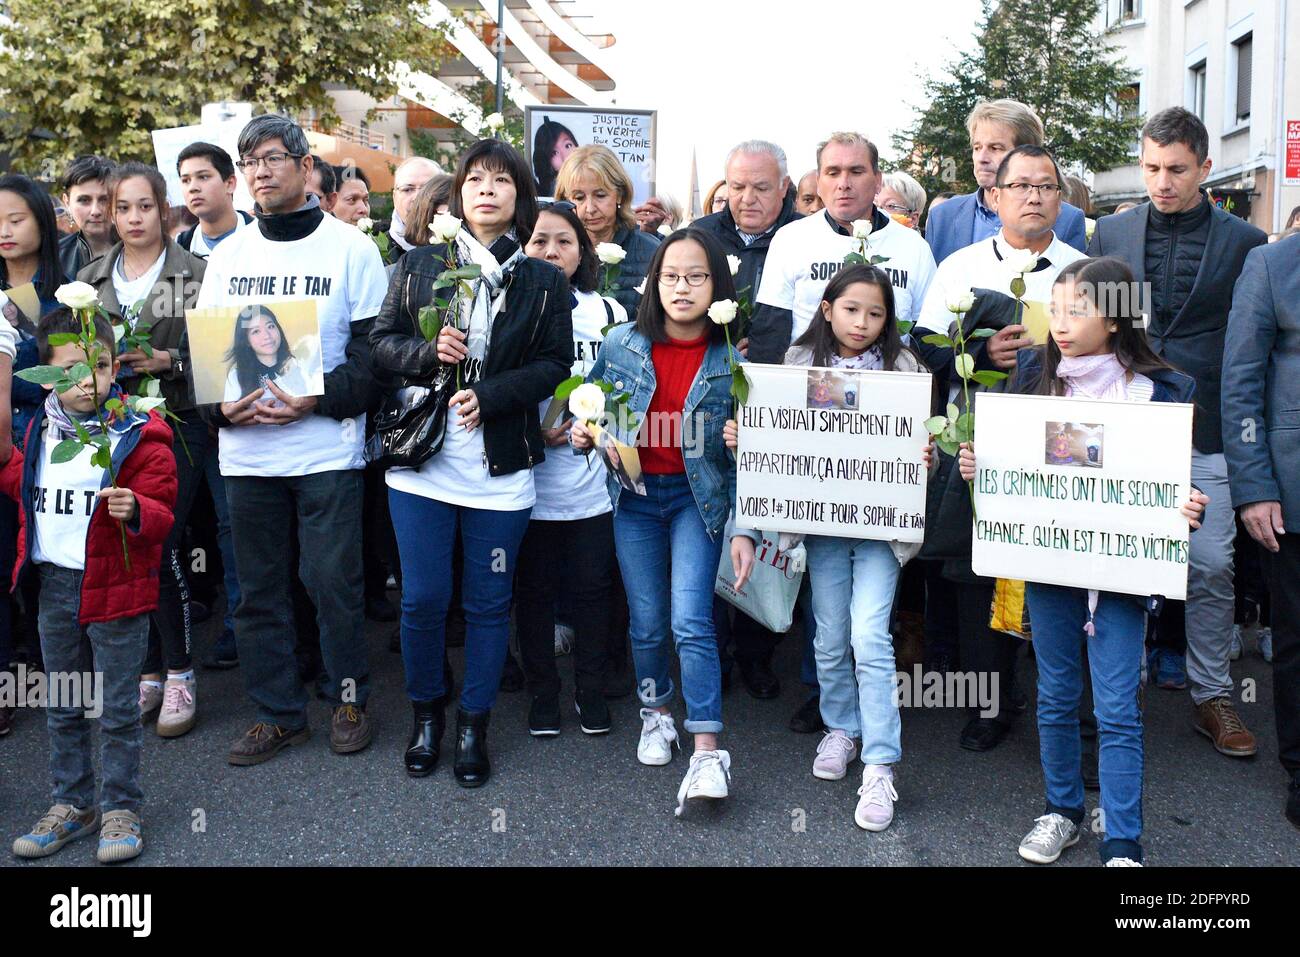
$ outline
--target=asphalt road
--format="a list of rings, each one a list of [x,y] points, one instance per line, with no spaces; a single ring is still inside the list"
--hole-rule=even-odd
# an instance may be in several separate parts
[[[410,727],[400,657],[386,650],[389,627],[371,623],[372,715],[378,720],[374,744],[363,753],[336,757],[328,748],[328,708],[312,703],[313,739],[258,767],[238,768],[226,764],[227,746],[252,723],[239,672],[199,672],[197,728],[181,739],[163,740],[146,727],[143,767],[145,854],[129,866],[195,865],[498,864],[747,865],[1000,865],[1025,867],[1015,849],[1044,803],[1032,710],[997,750],[980,755],[956,746],[964,716],[953,709],[915,708],[905,711],[896,818],[890,829],[875,835],[853,824],[860,764],[842,782],[820,782],[809,773],[817,737],[789,732],[786,721],[801,701],[795,642],[784,641],[776,658],[784,689],[776,701],[755,701],[738,682],[724,699],[725,746],[732,754],[732,796],[718,808],[689,808],[684,818],[674,818],[675,794],[688,762],[680,755],[666,768],[645,768],[634,757],[639,727],[634,697],[612,701],[615,727],[608,737],[586,737],[569,709],[559,738],[533,739],[526,734],[527,694],[502,695],[494,712],[489,740],[494,775],[486,788],[466,790],[454,785],[449,749],[432,777],[409,780],[399,762]],[[1269,666],[1251,651],[1232,667],[1235,680],[1257,685],[1257,700],[1239,707],[1259,739],[1260,754],[1251,760],[1222,758],[1192,727],[1187,692],[1147,690],[1144,848],[1150,865],[1300,865],[1300,832],[1284,819],[1285,777],[1277,761]],[[40,713],[26,711],[0,745],[0,835],[6,843],[27,830],[49,803],[44,722]],[[4,865],[41,866],[46,863],[95,866],[93,840],[75,843],[47,862],[27,863],[0,851]],[[1089,834],[1055,866],[1097,866],[1097,839]],[[216,617],[199,629],[197,658],[206,652],[220,624]],[[1032,662],[1021,656],[1023,687],[1033,689]],[[571,688],[571,665],[561,663],[566,689]],[[460,651],[451,657],[459,674]]]

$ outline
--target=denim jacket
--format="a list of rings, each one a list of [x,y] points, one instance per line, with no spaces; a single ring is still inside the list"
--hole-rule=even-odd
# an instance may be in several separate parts
[[[685,473],[707,532],[714,540],[722,533],[735,497],[735,459],[723,440],[723,427],[732,414],[731,374],[726,343],[711,343],[686,397],[681,432]],[[629,397],[627,407],[639,427],[647,413],[656,385],[651,341],[637,331],[634,323],[623,324],[609,331],[586,381],[602,380],[613,386],[613,394],[626,393]],[[607,485],[615,513],[623,490],[610,475]],[[636,436],[619,428],[619,423],[611,423],[609,430],[622,441],[635,445]],[[731,356],[738,363],[744,360],[732,349]]]

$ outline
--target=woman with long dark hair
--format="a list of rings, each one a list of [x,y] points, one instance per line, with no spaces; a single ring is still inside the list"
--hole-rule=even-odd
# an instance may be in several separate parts
[[[291,349],[279,320],[271,309],[262,305],[251,305],[243,308],[237,316],[232,345],[224,357],[231,365],[225,388],[225,401],[232,402],[265,387],[267,380],[274,380],[279,388],[295,396],[310,394],[309,376]]]
[[[543,117],[543,121],[535,133],[532,155],[533,169],[539,196],[548,197],[554,195],[557,174],[568,155],[579,146],[575,136],[566,126],[548,117]]]
[[[181,557],[182,540],[209,454],[214,454],[207,425],[195,410],[185,368],[188,351],[184,310],[193,307],[207,264],[170,238],[166,180],[155,168],[134,161],[115,168],[107,182],[111,222],[119,239],[107,253],[84,266],[77,277],[93,286],[115,326],[143,334],[147,330],[149,353],[137,346],[120,353],[124,385],[134,393],[154,379],[171,418],[178,485],[172,532],[164,546],[158,610],[152,616],[147,656],[143,664],[139,693],[142,715],[158,712],[156,731],[161,737],[180,737],[193,727],[196,719],[196,686],[191,653],[190,596]]]
[[[439,757],[448,690],[443,671],[446,617],[451,596],[452,552],[459,526],[464,556],[465,674],[459,702],[454,776],[462,787],[481,787],[491,775],[485,736],[508,651],[510,609],[517,554],[536,498],[532,471],[546,456],[537,407],[568,374],[573,358],[570,292],[564,274],[553,265],[528,257],[524,248],[538,213],[532,176],[523,158],[508,144],[490,138],[473,144],[460,158],[451,195],[451,215],[462,222],[453,240],[415,248],[401,258],[370,338],[375,369],[385,377],[451,390],[442,438],[419,468],[391,468],[385,476],[403,572],[401,639],[407,690],[414,709],[414,729],[403,760],[411,777],[431,774]],[[478,266],[478,277],[464,280],[466,287],[434,287],[450,255],[458,267]],[[432,342],[421,333],[420,311],[429,305],[437,309],[442,328]],[[450,304],[438,308],[434,300],[450,295]]]

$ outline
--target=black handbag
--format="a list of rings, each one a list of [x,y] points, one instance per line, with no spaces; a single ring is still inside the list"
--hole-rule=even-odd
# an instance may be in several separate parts
[[[413,383],[408,381],[386,394],[374,418],[374,433],[365,445],[366,462],[386,468],[399,467],[417,468],[439,451],[443,443],[449,402],[454,386],[452,365],[435,372],[432,384]]]

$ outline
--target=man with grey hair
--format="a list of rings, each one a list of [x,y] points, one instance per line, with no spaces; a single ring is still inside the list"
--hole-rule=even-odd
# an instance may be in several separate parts
[[[727,207],[721,211],[695,220],[691,225],[715,236],[728,254],[739,258],[740,266],[734,277],[737,291],[752,303],[756,295],[770,243],[777,230],[799,218],[788,195],[789,180],[785,153],[778,145],[762,140],[749,140],[732,147],[726,158]],[[747,330],[742,327],[739,336],[747,335]]]
[[[972,193],[959,196],[931,210],[925,225],[925,235],[938,265],[955,251],[997,235],[1002,227],[996,206],[992,202],[989,191],[995,186],[997,170],[1003,158],[1014,148],[1025,145],[1044,146],[1045,140],[1042,121],[1031,107],[1014,100],[980,101],[969,115],[967,120],[973,170],[978,188]],[[1076,207],[1064,202],[1054,231],[1062,241],[1082,252],[1086,247],[1084,213]]]
[[[401,163],[394,172],[393,201],[393,216],[388,230],[392,243],[390,247],[390,263],[396,262],[406,252],[414,247],[405,236],[410,210],[416,195],[427,182],[442,171],[434,161],[421,156],[412,156]]]
[[[386,293],[385,274],[377,247],[365,234],[322,212],[317,198],[306,193],[313,163],[304,131],[290,119],[266,114],[247,123],[238,140],[239,168],[256,203],[257,224],[224,240],[210,256],[197,307],[223,307],[239,314],[230,331],[237,345],[270,342],[278,365],[264,363],[245,372],[241,362],[233,372],[243,397],[206,409],[220,431],[220,469],[225,481],[241,599],[233,617],[247,693],[257,707],[256,723],[232,743],[229,763],[246,766],[268,760],[284,747],[306,741],[308,696],[295,665],[291,578],[298,572],[316,609],[327,679],[324,690],[333,707],[329,742],[336,753],[356,752],[369,745],[373,731],[366,713],[368,665],[364,638],[361,533],[362,476],[365,415],[378,396],[369,361],[368,331]],[[305,312],[315,320],[321,377],[313,394],[295,394],[277,376],[291,363],[308,366],[306,355],[287,321]],[[296,524],[301,559],[295,562],[290,537]]]
[[[728,205],[720,212],[697,219],[691,226],[712,234],[731,258],[740,261],[733,277],[740,300],[753,306],[770,244],[778,229],[800,218],[793,206],[785,152],[773,143],[755,139],[739,143],[727,153],[725,172]],[[779,635],[771,633],[737,610],[734,625],[729,621],[726,605],[715,599],[714,616],[724,676],[729,677],[732,657],[726,652],[729,640],[735,638],[735,660],[748,691],[758,699],[778,696],[781,686],[770,665]],[[741,339],[748,334],[748,316],[737,333]]]

